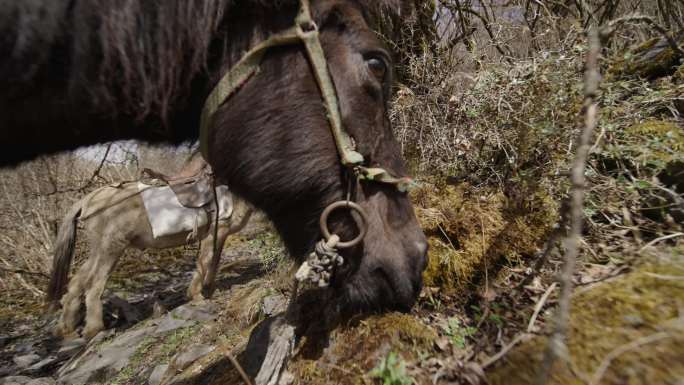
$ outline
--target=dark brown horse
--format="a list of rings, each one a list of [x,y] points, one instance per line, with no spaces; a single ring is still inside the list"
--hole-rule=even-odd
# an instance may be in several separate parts
[[[38,154],[121,137],[173,141],[196,136],[202,104],[214,85],[250,46],[292,25],[298,6],[297,1],[244,1],[212,0],[194,1],[24,0],[0,9],[0,57],[11,58],[0,63],[0,155],[5,164]],[[292,254],[302,258],[321,236],[316,223],[323,208],[346,195],[348,171],[341,165],[318,87],[302,45],[293,45],[269,49],[258,72],[219,108],[212,121],[208,156],[219,179],[271,217]],[[398,177],[407,173],[386,113],[392,81],[392,59],[371,26],[379,8],[397,14],[401,5],[392,1],[317,0],[311,6],[339,100],[342,122],[369,166],[381,166]],[[360,245],[343,251],[346,262],[331,283],[344,309],[362,310],[386,307],[408,309],[414,302],[421,287],[421,275],[426,263],[427,244],[406,194],[386,185],[370,182],[355,182],[353,197],[368,213],[368,232]],[[346,212],[331,216],[331,229],[345,240],[354,237],[355,225]]]

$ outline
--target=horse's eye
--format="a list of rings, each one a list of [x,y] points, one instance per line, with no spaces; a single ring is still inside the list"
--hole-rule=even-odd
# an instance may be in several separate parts
[[[382,59],[375,57],[371,57],[366,60],[367,65],[372,73],[381,83],[384,79],[387,71],[387,67],[385,63]]]

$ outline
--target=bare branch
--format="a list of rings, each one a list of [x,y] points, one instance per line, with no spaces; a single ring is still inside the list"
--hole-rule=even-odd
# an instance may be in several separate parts
[[[87,188],[93,183],[96,178],[100,177],[100,172],[108,156],[112,146],[112,143],[109,143],[101,160],[98,166],[93,173],[89,180],[79,189],[84,190]]]
[[[516,336],[509,344],[505,346],[497,353],[493,356],[484,361],[481,365],[482,368],[485,369],[493,364],[500,359],[506,355],[508,351],[509,351],[519,343],[524,341],[530,339],[533,335],[529,333],[523,333]]]
[[[537,318],[548,298],[558,284],[555,281],[547,289],[543,295],[535,306],[533,314],[528,324],[527,331],[529,333],[533,332],[534,324]]]
[[[31,275],[38,276],[45,278],[49,278],[50,277],[46,274],[42,272],[31,271],[22,269],[13,269],[7,268],[0,266],[0,271],[11,273],[27,275]]]
[[[70,188],[61,190],[54,190],[44,194],[39,193],[37,194],[32,194],[35,196],[50,196],[70,192],[82,192],[89,188],[94,182],[98,178],[104,179],[100,174],[103,166],[110,152],[113,143],[109,143],[101,160],[97,167],[88,180],[82,186],[74,188]]]
[[[600,44],[597,30],[593,27],[588,33],[589,45],[589,51],[587,57],[584,85],[584,99],[585,124],[580,136],[576,154],[573,164],[571,176],[570,231],[565,241],[566,249],[561,277],[561,292],[559,300],[559,308],[555,322],[555,328],[550,338],[545,354],[537,384],[542,385],[547,383],[552,367],[557,358],[567,356],[567,349],[565,343],[570,311],[572,288],[573,284],[572,279],[574,273],[582,227],[586,164],[590,148],[591,138],[597,124],[597,113],[598,107],[596,99],[600,77],[598,69],[598,58],[600,51]]]
[[[591,379],[590,385],[598,385],[601,379],[614,359],[627,352],[637,349],[641,346],[659,341],[666,338],[670,337],[669,333],[663,332],[652,334],[620,346],[615,349],[608,354],[606,356],[596,370]]]
[[[680,57],[684,57],[684,50],[678,46],[677,42],[670,32],[666,29],[658,24],[654,19],[649,16],[638,14],[631,14],[611,21],[608,25],[601,29],[601,38],[605,39],[611,36],[616,30],[621,25],[629,22],[644,23],[650,26],[664,37],[674,52]]]

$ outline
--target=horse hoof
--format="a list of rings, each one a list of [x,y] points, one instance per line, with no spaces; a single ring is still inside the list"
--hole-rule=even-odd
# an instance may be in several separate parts
[[[61,358],[67,358],[71,357],[77,353],[86,345],[87,341],[77,335],[72,334],[61,343],[60,348],[57,353],[57,356]]]
[[[104,328],[100,327],[102,328],[87,328],[83,330],[82,334],[85,339],[89,341],[99,334]]]
[[[202,303],[206,301],[208,299],[201,294],[196,295],[191,297],[191,302],[196,303]]]

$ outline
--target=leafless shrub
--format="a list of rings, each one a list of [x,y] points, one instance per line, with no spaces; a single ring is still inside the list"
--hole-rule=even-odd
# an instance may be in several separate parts
[[[463,62],[451,55],[435,57],[429,53],[414,58],[409,69],[411,74],[410,83],[400,89],[392,110],[391,116],[407,157],[412,160],[415,172],[446,175],[466,179],[476,184],[492,182],[500,183],[505,180],[544,173],[559,173],[565,166],[549,156],[570,145],[576,117],[571,110],[580,108],[579,89],[575,86],[582,77],[573,47],[563,47],[553,52],[547,52],[528,60],[518,60],[514,66],[504,63],[488,63],[484,69],[475,72],[462,69]],[[547,98],[551,88],[560,90],[552,104]],[[556,106],[566,106],[562,111]]]

